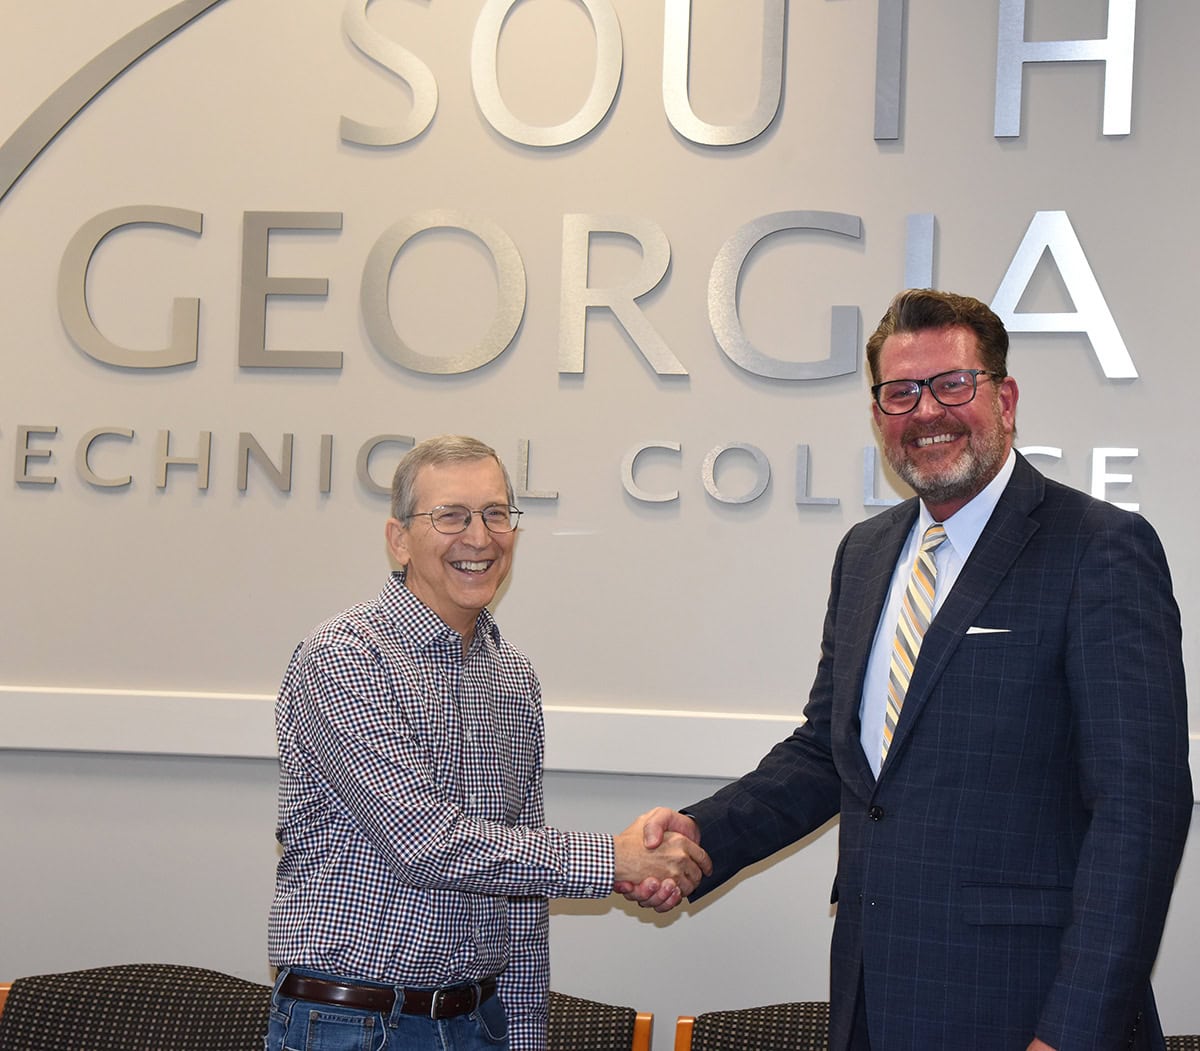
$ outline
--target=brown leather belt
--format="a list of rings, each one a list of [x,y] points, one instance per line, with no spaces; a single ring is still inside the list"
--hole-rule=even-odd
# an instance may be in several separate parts
[[[332,981],[289,972],[280,987],[280,994],[291,998],[371,1011],[390,1012],[395,1004],[397,992],[402,993],[403,999],[400,1009],[404,1014],[425,1016],[437,1020],[460,1016],[472,1011],[496,993],[496,978],[437,989],[418,989],[360,984],[344,981]]]

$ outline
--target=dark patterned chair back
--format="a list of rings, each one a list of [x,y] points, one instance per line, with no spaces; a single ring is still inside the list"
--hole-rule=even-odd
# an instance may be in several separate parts
[[[548,1051],[649,1051],[651,1017],[632,1008],[615,1006],[552,991],[549,996]]]
[[[829,1039],[829,1010],[827,1002],[793,1002],[702,1014],[691,1020],[692,1035],[690,1046],[691,1051],[827,1051]]]
[[[244,1051],[261,1051],[266,1032],[271,988],[204,968],[165,964],[131,964],[14,979],[0,1019],[0,1051]]]

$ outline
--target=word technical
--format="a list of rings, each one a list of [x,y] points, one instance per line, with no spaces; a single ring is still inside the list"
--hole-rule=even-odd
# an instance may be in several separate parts
[[[700,484],[711,499],[725,505],[748,505],[762,498],[772,479],[772,463],[761,447],[742,441],[726,441],[708,449],[697,468],[685,463],[680,441],[644,441],[624,451],[619,468],[620,483],[628,496],[642,504],[666,504],[680,500],[680,490],[673,482],[645,482],[639,473],[640,458],[661,460],[654,475],[671,478],[696,468]],[[91,429],[77,440],[74,450],[75,474],[85,484],[98,489],[132,488],[132,473],[113,473],[112,461],[125,462],[119,455],[99,451],[115,440],[130,446],[136,437],[133,428],[107,426]],[[167,490],[169,477],[191,472],[196,490],[209,489],[213,455],[213,432],[199,431],[193,451],[184,453],[170,430],[158,430],[150,463],[156,489]],[[253,463],[266,483],[282,493],[292,492],[295,435],[283,433],[277,463],[252,433],[238,433],[235,458],[238,491],[248,491]],[[390,478],[396,462],[416,442],[415,436],[379,433],[362,442],[355,453],[354,479],[363,492],[386,498],[390,496]],[[15,480],[21,487],[52,487],[58,484],[53,449],[47,446],[59,437],[57,425],[17,425],[14,465]],[[1110,460],[1137,458],[1138,448],[1092,448],[1091,494],[1099,499],[1110,499],[1109,486],[1132,483],[1132,474],[1110,471]],[[792,452],[794,502],[798,507],[837,506],[840,498],[810,494],[811,449],[808,444],[797,444]],[[530,487],[530,439],[520,439],[511,475],[517,499],[556,501],[559,491]],[[899,496],[878,493],[879,459],[874,445],[862,448],[861,493],[863,507],[878,507],[898,503]],[[314,476],[318,493],[332,493],[334,435],[320,434]],[[1063,449],[1049,446],[1028,446],[1020,450],[1026,455],[1062,460]],[[719,476],[718,466],[724,459],[736,463],[735,482]],[[375,453],[391,446],[385,469],[373,461]],[[1116,503],[1127,510],[1138,511],[1137,503]]]

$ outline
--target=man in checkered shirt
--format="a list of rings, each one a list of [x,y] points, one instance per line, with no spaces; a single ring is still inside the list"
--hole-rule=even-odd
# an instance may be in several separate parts
[[[527,658],[506,642],[487,608],[510,569],[518,516],[508,475],[492,449],[472,438],[445,435],[416,445],[396,468],[385,538],[400,569],[376,597],[321,624],[295,651],[280,690],[276,710],[280,773],[278,837],[283,847],[269,923],[269,955],[278,973],[266,1050],[336,1051],[362,1047],[395,1051],[502,1049],[541,1051],[545,1048],[549,972],[547,900],[551,897],[599,898],[611,893],[615,881],[676,881],[684,895],[712,868],[702,848],[674,834],[655,851],[645,849],[641,818],[617,836],[563,831],[545,826],[542,788],[543,730],[539,683]]]

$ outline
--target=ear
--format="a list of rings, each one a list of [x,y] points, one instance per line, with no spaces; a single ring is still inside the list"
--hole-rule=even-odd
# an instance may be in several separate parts
[[[1019,391],[1015,379],[1011,376],[1007,376],[998,383],[998,394],[1003,418],[1010,431],[1015,427],[1016,410],[1019,397]]]
[[[397,518],[389,518],[385,526],[385,533],[388,549],[395,561],[402,567],[406,567],[411,558],[408,548],[408,529]]]

